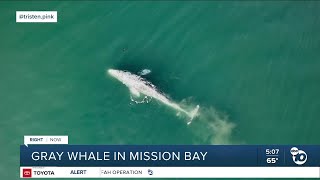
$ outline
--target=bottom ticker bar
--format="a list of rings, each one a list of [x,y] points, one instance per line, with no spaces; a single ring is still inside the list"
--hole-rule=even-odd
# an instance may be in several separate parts
[[[20,167],[20,177],[23,178],[320,178],[320,167]]]

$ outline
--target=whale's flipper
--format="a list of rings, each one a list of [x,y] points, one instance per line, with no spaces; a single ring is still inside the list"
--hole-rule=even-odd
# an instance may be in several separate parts
[[[195,116],[196,117],[198,115],[198,111],[200,107],[198,104],[195,109],[190,112],[189,115],[190,119],[188,123],[187,122],[188,125],[191,124],[191,123]]]
[[[151,71],[150,69],[144,69],[139,72],[138,73],[139,75],[143,76],[148,74],[152,72]]]
[[[140,92],[134,88],[129,88],[131,94],[132,94],[137,97],[141,96],[140,95]]]

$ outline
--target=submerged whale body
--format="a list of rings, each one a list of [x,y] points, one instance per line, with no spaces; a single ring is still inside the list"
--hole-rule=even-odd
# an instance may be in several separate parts
[[[148,100],[145,102],[149,102],[147,97],[153,98],[174,109],[187,115],[190,119],[188,122],[189,125],[193,119],[197,114],[199,109],[199,105],[197,105],[195,109],[189,112],[181,107],[176,103],[172,101],[168,98],[162,93],[150,82],[139,76],[135,74],[133,74],[128,71],[118,70],[112,69],[108,69],[107,72],[109,75],[115,78],[121,82],[129,88],[131,94],[137,97],[139,97],[141,93],[142,94],[146,96],[144,97]],[[134,101],[133,99],[131,96],[131,100]],[[135,102],[140,103],[136,101],[135,101]]]

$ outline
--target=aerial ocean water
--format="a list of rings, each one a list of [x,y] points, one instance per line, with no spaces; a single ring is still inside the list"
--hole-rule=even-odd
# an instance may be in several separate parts
[[[20,2],[0,2],[0,34],[1,38],[0,79],[0,141],[3,146],[0,151],[3,156],[0,165],[0,177],[7,180],[18,179],[19,155],[19,145],[23,143],[23,135],[68,135],[70,144],[320,144],[320,57],[320,3],[315,1],[274,2],[190,1],[103,1],[81,2],[64,1]],[[125,70],[135,73],[148,68],[151,72],[144,76],[175,102],[190,110],[200,104],[199,116],[188,126],[186,118],[178,115],[177,111],[155,100],[142,104],[131,104],[129,89],[107,74],[106,70],[111,68]],[[15,23],[15,12],[21,10],[31,11],[40,10],[54,10],[58,12],[58,23]]]

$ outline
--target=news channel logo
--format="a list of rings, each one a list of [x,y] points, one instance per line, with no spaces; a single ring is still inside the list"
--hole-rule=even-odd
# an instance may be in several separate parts
[[[290,151],[290,152],[292,156],[293,162],[298,165],[304,165],[302,164],[306,163],[307,159],[307,155],[305,151],[301,150],[300,150],[296,147],[292,147]]]
[[[148,173],[149,175],[153,175],[153,170],[149,169],[148,168]]]

